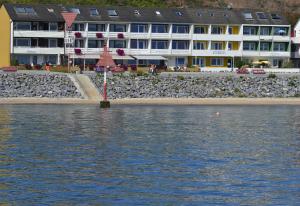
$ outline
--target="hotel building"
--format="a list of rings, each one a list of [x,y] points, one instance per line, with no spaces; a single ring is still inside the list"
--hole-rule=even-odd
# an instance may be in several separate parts
[[[95,64],[105,42],[117,63],[147,65],[152,63],[159,64],[165,64],[169,66],[188,65],[198,65],[202,68],[232,68],[235,61],[241,60],[250,62],[257,61],[269,61],[273,67],[282,67],[283,63],[289,60],[291,55],[291,27],[285,17],[279,14],[247,9],[198,9],[156,8],[107,7],[43,5],[3,4],[0,10],[0,59],[0,66],[7,66],[16,61],[21,64],[43,64],[47,62],[54,64],[66,63],[67,56],[74,60],[75,64]],[[64,19],[60,13],[65,11],[77,13],[77,17],[70,32],[66,32]]]
[[[300,68],[300,18],[294,28],[294,29],[292,33],[292,42],[291,57],[295,67]]]

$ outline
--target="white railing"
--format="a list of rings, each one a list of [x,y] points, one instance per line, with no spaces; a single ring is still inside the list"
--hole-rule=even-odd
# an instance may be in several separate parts
[[[55,47],[53,48],[49,48],[33,47],[14,47],[13,49],[13,53],[28,54],[63,54],[64,52],[64,48]]]
[[[64,38],[64,32],[62,31],[42,31],[38,30],[40,31],[14,31],[14,37],[39,37],[56,38]]]

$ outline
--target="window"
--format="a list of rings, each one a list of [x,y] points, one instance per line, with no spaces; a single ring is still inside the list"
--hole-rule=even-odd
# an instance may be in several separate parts
[[[257,43],[255,42],[243,42],[243,50],[248,51],[256,51],[257,49]]]
[[[84,31],[84,24],[80,23],[76,23],[72,24],[72,31]]]
[[[29,22],[16,22],[15,25],[15,30],[31,30],[31,23]]]
[[[109,43],[109,47],[112,48],[126,48],[126,41],[124,40],[110,40]]]
[[[131,39],[130,48],[135,49],[147,49],[148,47],[148,40],[142,39]]]
[[[49,55],[46,59],[48,63],[52,64],[53,65],[57,64],[57,55]]]
[[[16,40],[15,38],[14,44],[15,42],[15,46],[20,47],[30,47],[31,45],[31,40],[28,38],[17,38]]]
[[[271,16],[272,19],[275,20],[280,20],[281,18],[282,17],[277,14],[272,13]]]
[[[84,46],[84,40],[80,39],[75,39],[75,43],[74,46],[78,48],[83,48]]]
[[[204,42],[194,41],[193,48],[195,50],[206,50],[206,43]]]
[[[54,9],[52,8],[47,8],[48,12],[53,13],[54,11]]]
[[[228,27],[228,34],[233,34],[233,28],[232,27]]]
[[[99,16],[99,13],[97,9],[95,8],[91,8],[90,11],[90,16]]]
[[[88,26],[88,31],[97,32],[101,31],[105,31],[105,24],[93,24],[89,23]]]
[[[207,30],[205,26],[195,26],[194,29],[194,33],[197,34],[206,34],[207,32]]]
[[[224,27],[218,26],[212,26],[212,29],[211,33],[214,34],[224,34]]]
[[[172,31],[174,33],[189,33],[189,25],[179,25],[173,24]]]
[[[147,33],[148,31],[148,25],[146,24],[131,24],[131,32],[138,33]]]
[[[154,49],[168,49],[168,40],[152,40],[151,44],[151,48]]]
[[[134,10],[134,13],[136,16],[140,16],[140,12],[138,10]]]
[[[257,27],[245,26],[243,29],[243,34],[246,35],[257,35]]]
[[[70,12],[80,14],[80,10],[77,8],[70,8]]]
[[[104,44],[104,41],[102,40],[93,40],[89,39],[88,42],[88,48],[102,48]]]
[[[36,14],[35,10],[31,7],[14,7],[15,12],[19,14],[31,14],[35,15]]]
[[[110,17],[114,17],[118,16],[118,12],[117,14],[116,10],[108,10],[108,14]]]
[[[187,50],[189,49],[189,41],[185,40],[173,40],[172,43],[172,49]]]
[[[205,67],[205,59],[204,58],[194,57],[193,58],[193,65],[199,65],[201,67]]]
[[[17,60],[19,64],[30,64],[30,56],[28,55],[16,55],[15,58]]]
[[[264,20],[268,18],[267,17],[265,13],[261,12],[257,12],[256,14],[257,16],[260,20]]]
[[[111,31],[109,32],[126,32],[126,25],[124,24],[110,24],[109,30]]]
[[[289,35],[288,34],[288,32],[289,28],[285,27],[274,27],[274,35],[285,36]]]
[[[49,30],[52,31],[57,31],[58,29],[58,24],[56,23],[49,23]]]
[[[275,43],[274,44],[273,50],[276,51],[286,51],[287,47],[287,44],[286,43],[278,42],[280,43],[277,42]]]
[[[168,33],[168,25],[166,24],[153,24],[152,27],[152,33]]]
[[[176,57],[176,66],[181,66],[185,65],[185,58],[183,57]]]
[[[253,20],[253,17],[251,13],[247,12],[245,12],[244,14],[243,12],[244,19],[247,20]]]
[[[223,50],[223,42],[212,42],[211,45],[211,49],[214,50]]]
[[[197,16],[201,17],[202,15],[202,13],[201,12],[197,12]]]
[[[270,51],[270,45],[272,45],[268,42],[261,42],[260,45],[260,51]]]
[[[211,61],[211,66],[224,66],[224,59],[222,58],[212,58]]]
[[[182,16],[183,14],[179,11],[177,11],[175,12],[177,16]]]
[[[213,17],[214,15],[214,13],[210,13],[210,16]]]
[[[271,32],[271,27],[261,27],[260,30],[260,35],[269,36]]]
[[[232,50],[233,44],[232,42],[228,42],[228,50]]]
[[[53,47],[51,48],[56,47],[57,47],[57,39],[48,39],[48,47]]]

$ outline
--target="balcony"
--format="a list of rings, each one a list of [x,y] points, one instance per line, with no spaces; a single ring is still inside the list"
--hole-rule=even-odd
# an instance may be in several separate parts
[[[15,47],[17,46],[13,47],[13,53],[18,54],[64,54],[64,48],[58,47],[51,48],[37,47]]]
[[[41,30],[35,31],[26,31],[16,30],[18,31],[14,31],[14,37],[22,37],[26,38],[27,37],[38,37],[55,38],[64,38],[64,31],[45,31]]]
[[[284,42],[289,42],[291,39],[291,37],[289,36],[273,36],[273,41]]]
[[[291,54],[291,58],[300,58],[300,51],[296,52],[292,52]]]
[[[224,50],[192,50],[192,56],[208,56],[206,57],[211,56],[222,57],[226,56],[230,57],[235,56],[241,56],[241,51],[237,50],[230,50],[232,51]]]

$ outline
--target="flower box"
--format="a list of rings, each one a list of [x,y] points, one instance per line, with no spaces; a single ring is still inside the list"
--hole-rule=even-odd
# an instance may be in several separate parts
[[[96,33],[96,37],[99,38],[104,38],[103,34],[101,33]]]
[[[81,38],[82,36],[80,32],[76,32],[75,35],[76,38]]]
[[[125,56],[125,53],[123,49],[117,49],[116,52],[119,56]]]
[[[122,33],[118,33],[117,37],[120,39],[124,39],[124,34]]]
[[[77,48],[75,49],[74,50],[75,54],[79,55],[82,54],[81,49]]]

